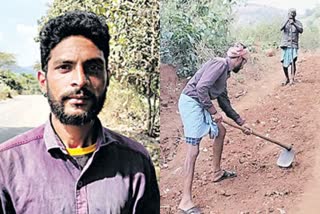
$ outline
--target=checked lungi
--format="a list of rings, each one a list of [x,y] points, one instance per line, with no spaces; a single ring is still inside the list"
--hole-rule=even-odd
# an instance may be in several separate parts
[[[218,134],[218,126],[213,120],[209,112],[201,106],[199,102],[188,96],[184,94],[181,94],[178,105],[180,114],[184,128],[184,134],[187,143],[190,143],[194,145],[198,144],[205,135],[209,134],[211,139],[215,138]]]
[[[296,57],[297,59],[298,54],[298,50],[297,48],[285,47],[287,48],[282,48],[281,63],[282,61],[283,67],[289,67],[289,66]]]

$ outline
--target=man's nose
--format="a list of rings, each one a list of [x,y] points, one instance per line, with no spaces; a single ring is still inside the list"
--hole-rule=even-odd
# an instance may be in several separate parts
[[[80,88],[81,88],[87,84],[88,84],[88,78],[82,65],[77,65],[74,70],[73,72],[72,81],[72,86],[76,86]]]

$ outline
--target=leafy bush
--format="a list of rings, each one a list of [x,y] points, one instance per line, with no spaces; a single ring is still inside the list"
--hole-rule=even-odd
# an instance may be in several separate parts
[[[316,24],[312,22],[310,22],[304,25],[304,31],[300,38],[300,47],[304,49],[315,50],[319,48],[320,46],[320,40],[319,42],[320,34],[319,25]]]
[[[232,33],[237,41],[241,41],[247,45],[247,46],[252,47],[258,46],[263,50],[271,48],[276,48],[279,46],[281,38],[281,33],[280,28],[283,20],[279,17],[277,17],[267,22],[262,22],[256,25],[251,26],[247,25],[239,26],[234,26],[232,29]],[[258,51],[253,49],[252,52]]]
[[[34,76],[30,74],[17,74],[12,72],[8,70],[0,70],[0,84],[2,84],[1,92],[7,96],[9,92],[11,95],[16,94],[39,94],[40,92],[39,85],[38,87],[38,82]]]
[[[0,100],[3,100],[9,98],[9,97],[14,95],[15,94],[17,93],[8,86],[0,80]]]
[[[232,6],[236,4],[237,1],[231,0],[227,1],[211,0],[203,0],[199,1],[193,0],[188,1],[184,0],[167,0],[162,6],[160,13],[161,26],[160,31],[160,52],[161,62],[178,66],[178,75],[183,76],[189,76],[196,72],[199,65],[206,60],[209,55],[222,56],[225,52],[232,40],[229,33],[229,27],[232,20]]]
[[[106,102],[103,110],[102,111],[103,118],[104,123],[108,125],[108,126],[117,127],[126,125],[138,129],[142,129],[146,126],[147,116],[144,111],[147,107],[147,102],[142,99],[138,99],[141,95],[134,90],[129,84],[125,85],[125,86],[117,81],[113,80],[110,83],[110,87],[108,91],[107,96]],[[122,90],[124,86],[132,90]]]

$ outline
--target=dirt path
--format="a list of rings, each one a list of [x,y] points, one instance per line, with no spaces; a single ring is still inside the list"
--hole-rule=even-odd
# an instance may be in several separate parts
[[[318,144],[320,137],[318,133],[320,121],[319,111],[320,107],[320,101],[318,97],[320,90],[320,79],[317,75],[320,67],[319,56],[307,53],[301,53],[298,68],[298,83],[292,87],[281,87],[280,83],[283,78],[280,64],[277,57],[265,58],[254,62],[259,66],[250,66],[244,71],[242,76],[235,76],[228,83],[233,105],[241,115],[247,118],[248,123],[258,131],[287,144],[293,144],[296,157],[292,167],[288,169],[281,169],[275,165],[281,148],[253,136],[245,136],[238,131],[227,127],[228,131],[227,138],[222,159],[224,168],[236,170],[238,174],[237,178],[224,181],[216,184],[212,183],[211,155],[211,142],[206,137],[201,144],[201,151],[196,166],[196,172],[193,190],[196,202],[205,213],[310,213],[320,207],[317,203],[317,199],[320,192],[320,185],[318,168],[320,167],[320,148]],[[182,129],[177,107],[177,101],[179,94],[185,83],[174,77],[174,69],[164,66],[161,70],[161,175],[160,183],[161,191],[161,213],[175,213],[181,194],[182,184],[181,179],[185,150],[185,146],[182,139]]]
[[[16,135],[41,124],[47,120],[49,112],[49,108],[48,104],[46,100],[43,96],[39,95],[22,95],[14,97],[13,99],[4,100],[0,102],[0,143]]]

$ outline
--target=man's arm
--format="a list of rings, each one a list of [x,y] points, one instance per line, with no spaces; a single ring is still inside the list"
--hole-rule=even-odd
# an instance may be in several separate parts
[[[299,33],[303,33],[303,26],[301,22],[297,20],[295,20],[292,24],[294,25]]]
[[[13,205],[11,198],[9,195],[9,193],[3,189],[3,187],[1,183],[0,185],[0,214],[12,214],[16,213],[16,212]]]
[[[5,204],[4,183],[4,178],[2,173],[2,169],[0,166],[0,214],[4,214],[6,213],[5,209],[6,205]]]
[[[17,212],[15,210],[13,204],[9,196],[9,194],[1,189],[0,196],[0,214],[13,214]]]
[[[238,123],[237,121],[240,117],[240,115],[232,108],[228,95],[227,89],[226,87],[224,91],[217,99],[218,103],[221,109],[225,112],[226,116],[227,116],[233,120],[237,123]]]
[[[0,214],[4,214],[5,213],[3,207],[4,207],[2,201],[0,197]]]
[[[4,173],[3,167],[2,169],[0,164],[0,214],[15,214],[16,212],[10,195],[6,187],[4,174],[3,171]],[[3,159],[0,158],[0,163],[4,163]],[[1,153],[0,155],[2,155]]]
[[[211,86],[212,86],[225,70],[225,64],[222,62],[218,62],[207,66],[196,86],[196,88],[199,100],[202,106],[211,114],[215,114],[217,111],[213,105],[210,98],[209,94],[209,90]]]
[[[281,27],[280,30],[281,31],[285,29],[285,27],[289,20],[286,20]]]
[[[140,200],[137,206],[136,212],[134,212],[138,214],[141,213],[160,214],[160,194],[157,180],[154,166],[150,160],[146,170],[145,172],[146,178],[146,182],[144,194],[142,198]]]

